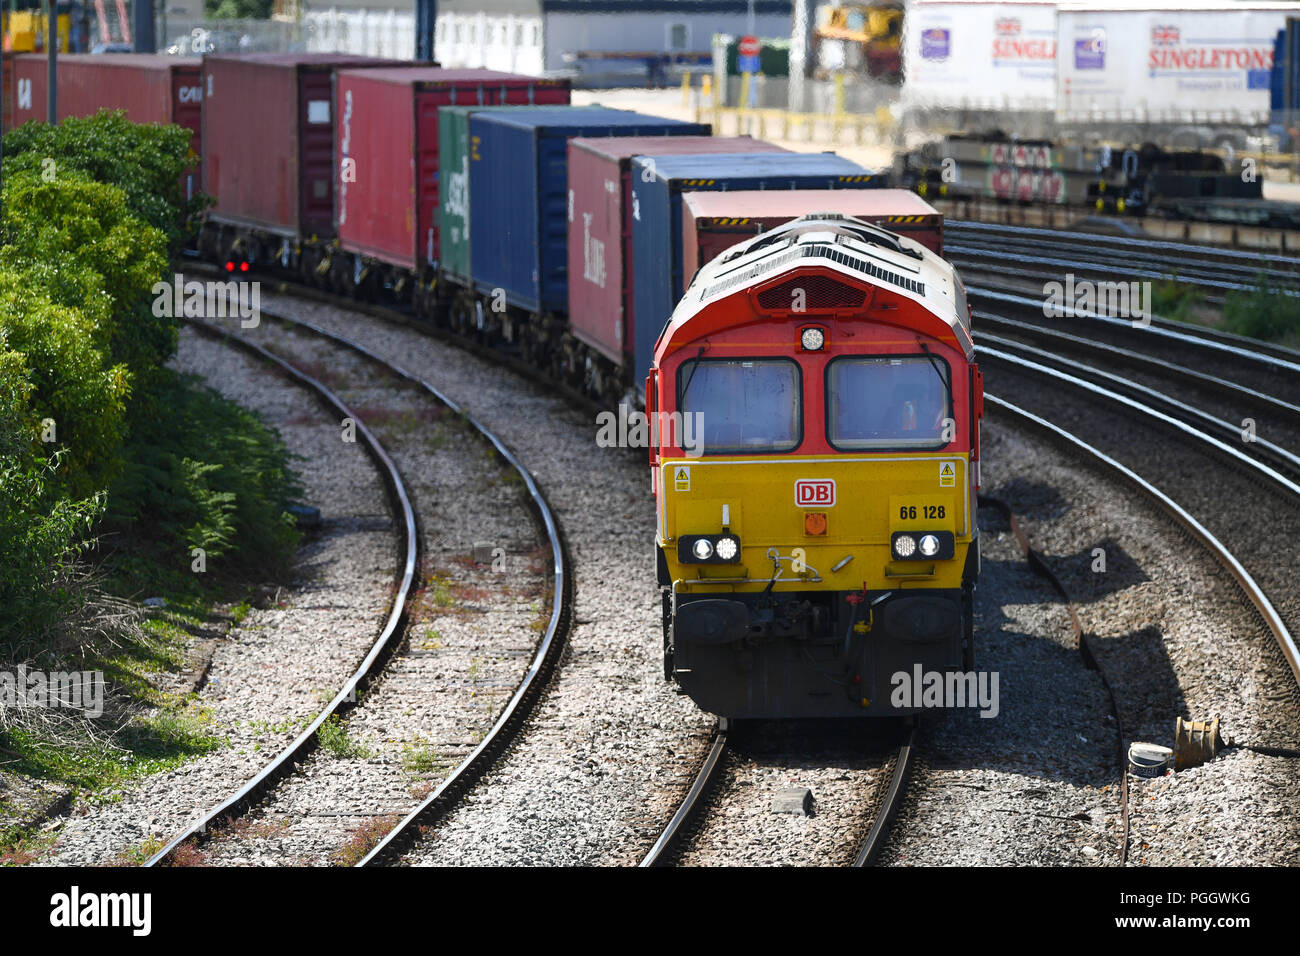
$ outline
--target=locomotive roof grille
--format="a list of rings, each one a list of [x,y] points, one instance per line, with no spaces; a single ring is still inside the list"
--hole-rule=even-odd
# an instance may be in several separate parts
[[[718,293],[729,291],[779,267],[806,257],[823,257],[868,275],[874,279],[891,283],[919,296],[925,296],[924,283],[891,270],[886,269],[867,259],[838,249],[827,243],[814,243],[792,248],[715,283],[701,292],[701,299],[707,299]]]

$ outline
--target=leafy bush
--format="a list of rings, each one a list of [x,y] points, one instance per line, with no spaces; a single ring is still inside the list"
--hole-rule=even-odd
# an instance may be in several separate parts
[[[246,409],[229,402],[194,379],[167,371],[152,394],[132,405],[124,469],[111,487],[105,529],[114,533],[108,540],[128,587],[156,586],[159,568],[175,572],[166,583],[176,590],[190,590],[198,583],[190,572],[192,548],[204,548],[208,571],[220,576],[277,575],[285,571],[298,539],[288,507],[301,491],[288,467],[289,455],[278,435]]]
[[[31,173],[6,174],[5,195],[4,249],[0,250],[0,266],[22,277],[24,283],[42,288],[55,304],[76,309],[85,316],[98,348],[104,352],[109,366],[123,365],[138,388],[147,388],[147,380],[176,351],[176,322],[153,314],[151,289],[167,268],[166,243],[160,230],[145,225],[131,214],[125,195],[118,187],[88,180],[85,173],[74,171],[50,183]]]
[[[9,616],[17,629],[68,611],[68,602],[52,584],[85,548],[92,531],[106,533],[119,585],[158,585],[160,573],[183,592],[200,589],[203,582],[190,572],[190,548],[203,547],[214,571],[245,570],[244,579],[285,569],[297,538],[285,508],[296,492],[284,446],[257,418],[164,368],[178,343],[176,322],[153,314],[153,285],[168,274],[168,243],[182,236],[184,216],[205,204],[181,196],[181,174],[194,159],[185,129],[131,124],[120,114],[104,112],[90,119],[65,121],[55,128],[33,122],[4,136],[4,217],[0,229],[0,474],[0,600],[9,596],[17,613]],[[44,419],[52,420],[56,440],[39,441]]]
[[[58,460],[45,460],[34,448],[35,424],[26,401],[30,388],[21,354],[0,350],[0,606],[5,612],[0,628],[0,636],[9,644],[16,636],[10,629],[20,625],[25,632],[42,631],[67,612],[74,597],[64,587],[69,568],[83,548],[92,525],[103,509],[103,496],[75,499],[57,493],[52,478]]]
[[[1282,340],[1300,338],[1300,297],[1273,290],[1265,277],[1261,273],[1250,292],[1234,291],[1225,296],[1223,329],[1233,333],[1263,340]]]
[[[201,194],[187,200],[183,190],[183,174],[198,161],[190,147],[191,131],[174,125],[132,124],[122,111],[103,111],[90,118],[68,118],[54,127],[32,121],[4,135],[4,160],[6,177],[23,172],[60,181],[79,170],[95,182],[114,184],[124,192],[129,213],[162,232],[174,248],[184,237],[189,218],[209,203]]]

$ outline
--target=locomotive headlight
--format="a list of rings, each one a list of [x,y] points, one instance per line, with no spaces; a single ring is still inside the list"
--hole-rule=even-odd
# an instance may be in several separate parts
[[[736,557],[739,547],[737,538],[731,537],[722,537],[717,541],[716,548],[717,555],[721,560],[730,561]]]
[[[692,552],[696,559],[703,561],[708,560],[713,554],[713,546],[709,540],[705,538],[699,538],[693,543]]]
[[[895,537],[893,544],[893,548],[896,556],[900,558],[909,558],[916,552],[916,541],[911,535],[901,534]]]
[[[932,534],[925,534],[920,538],[919,547],[921,554],[927,557],[933,557],[940,551],[940,543],[937,537]]]
[[[825,342],[825,336],[823,330],[819,328],[811,327],[803,330],[801,334],[801,344],[803,349],[807,351],[819,351],[823,349]]]

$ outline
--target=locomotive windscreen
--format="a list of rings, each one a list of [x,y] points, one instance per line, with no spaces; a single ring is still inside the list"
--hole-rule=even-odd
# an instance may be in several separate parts
[[[704,454],[716,454],[731,452],[785,452],[797,447],[801,437],[800,369],[792,360],[703,360],[684,361],[678,372],[678,408],[683,414],[698,413],[702,415]]]
[[[840,450],[858,450],[870,448],[942,448],[946,443],[942,437],[944,419],[951,416],[948,383],[950,373],[946,363],[936,357],[932,366],[930,357],[921,356],[846,357],[835,359],[828,367],[828,428],[831,445]]]

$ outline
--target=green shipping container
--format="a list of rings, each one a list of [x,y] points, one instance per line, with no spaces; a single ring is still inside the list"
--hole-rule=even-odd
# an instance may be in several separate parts
[[[469,137],[469,116],[478,112],[553,110],[561,103],[512,106],[444,106],[439,109],[439,152],[440,200],[437,217],[439,256],[439,277],[472,288],[470,229],[471,217],[469,177],[469,165],[475,151]]]

